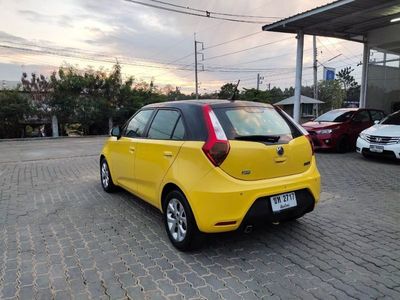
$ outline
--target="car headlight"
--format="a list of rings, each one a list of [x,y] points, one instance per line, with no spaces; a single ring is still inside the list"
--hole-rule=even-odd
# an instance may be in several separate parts
[[[364,140],[367,140],[367,135],[365,133],[361,132],[359,135],[360,138]]]
[[[333,130],[331,129],[324,129],[320,130],[317,130],[316,133],[319,134],[329,134],[333,132]]]

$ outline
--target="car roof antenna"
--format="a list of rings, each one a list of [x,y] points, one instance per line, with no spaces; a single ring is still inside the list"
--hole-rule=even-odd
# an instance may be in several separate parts
[[[236,96],[238,92],[238,88],[240,81],[240,79],[239,79],[235,87],[232,95],[230,99],[228,100],[233,101],[235,101]]]

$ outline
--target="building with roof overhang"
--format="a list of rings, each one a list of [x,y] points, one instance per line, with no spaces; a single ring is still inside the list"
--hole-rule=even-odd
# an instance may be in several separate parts
[[[340,0],[261,27],[265,31],[297,34],[296,78],[294,108],[293,115],[296,121],[300,121],[301,85],[302,77],[304,42],[304,35],[313,35],[343,39],[364,44],[360,102],[360,107],[370,107],[382,109],[387,113],[400,109],[400,0]]]
[[[302,95],[301,94],[300,103],[300,119],[301,123],[308,121],[313,118],[317,117],[319,109],[318,108],[319,105],[324,103],[325,102],[319,100]],[[274,103],[274,105],[282,107],[283,110],[287,113],[291,115],[293,115],[293,108],[295,100],[294,96],[287,98],[280,101],[276,103]]]

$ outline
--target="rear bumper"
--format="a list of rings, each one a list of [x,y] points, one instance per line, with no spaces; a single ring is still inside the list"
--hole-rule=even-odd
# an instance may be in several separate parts
[[[393,159],[400,159],[400,145],[399,143],[395,144],[385,145],[379,145],[384,147],[384,149],[382,153],[372,152],[370,150],[370,146],[371,144],[363,139],[359,138],[357,140],[356,151],[361,154],[372,156],[383,157]]]
[[[306,189],[295,191],[296,196],[297,206],[283,210],[279,212],[273,212],[271,205],[270,197],[262,197],[256,200],[251,207],[247,213],[243,221],[242,220],[242,225],[249,225],[276,222],[284,221],[300,217],[307,213],[311,212],[314,208],[315,202],[313,195]]]
[[[290,217],[298,217],[312,210],[315,204],[319,201],[320,191],[320,175],[316,166],[315,157],[313,157],[310,168],[304,173],[273,179],[253,181],[248,181],[238,180],[226,174],[219,168],[214,168],[197,184],[190,188],[190,192],[185,193],[188,199],[196,219],[197,224],[200,231],[209,233],[230,231],[238,229],[241,224],[253,218],[257,218],[272,222],[281,221]],[[277,213],[273,213],[271,207],[269,197],[275,195],[295,191],[299,201],[297,206]]]

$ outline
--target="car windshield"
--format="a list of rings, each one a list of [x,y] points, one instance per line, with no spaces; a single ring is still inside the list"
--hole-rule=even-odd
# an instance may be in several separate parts
[[[313,121],[318,122],[344,122],[350,119],[354,112],[353,111],[333,110],[332,110],[320,116]]]
[[[273,107],[229,107],[227,108],[216,108],[214,110],[228,138],[229,139],[233,139],[251,141],[257,141],[270,143],[283,142],[287,142],[302,134],[297,129],[280,115]]]
[[[400,125],[400,111],[397,112],[392,114],[385,118],[381,123],[381,124],[390,125]]]

